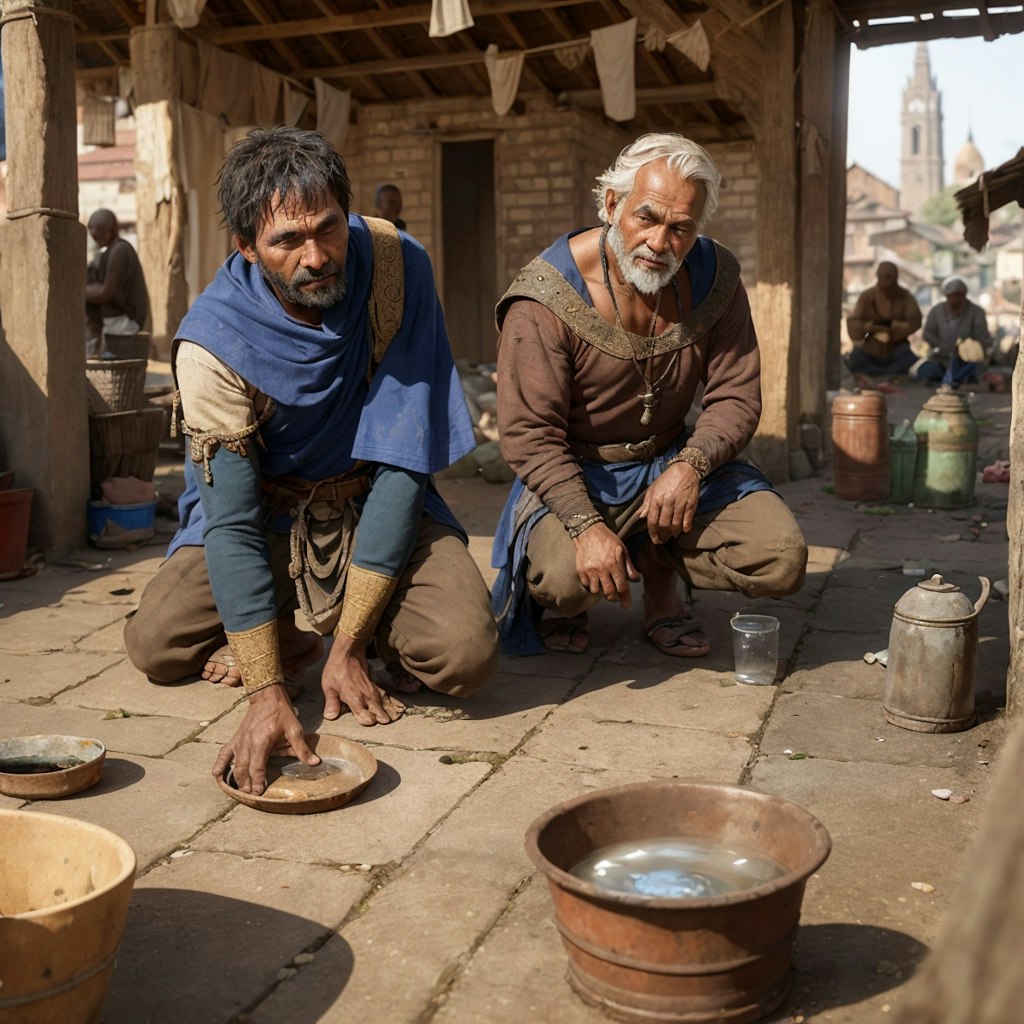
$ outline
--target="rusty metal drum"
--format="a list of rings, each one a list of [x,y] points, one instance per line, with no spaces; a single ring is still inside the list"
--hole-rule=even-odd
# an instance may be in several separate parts
[[[833,484],[836,496],[844,500],[864,501],[886,499],[890,488],[889,437],[886,400],[880,391],[863,390],[853,393],[839,393],[832,402]]]
[[[914,423],[918,444],[914,483],[914,501],[917,506],[929,508],[958,508],[973,505],[977,467],[978,427],[971,413],[966,397],[943,386],[925,402]]]
[[[589,793],[552,808],[529,826],[525,850],[548,881],[556,922],[568,959],[568,981],[583,1000],[624,1021],[749,1023],[773,1012],[785,999],[791,984],[791,958],[806,880],[827,860],[832,840],[822,823],[797,805],[770,794],[710,782],[660,779]],[[573,868],[608,845],[674,835],[719,841],[775,861],[782,874],[752,887],[703,897],[647,896],[615,891],[572,874]]]

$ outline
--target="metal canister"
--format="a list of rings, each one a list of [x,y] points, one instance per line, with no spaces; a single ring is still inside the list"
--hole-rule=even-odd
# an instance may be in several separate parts
[[[895,503],[907,504],[913,501],[914,478],[918,444],[916,433],[909,419],[904,419],[901,424],[894,429],[889,441],[890,467],[890,489],[889,500]]]
[[[836,496],[842,499],[863,501],[883,499],[888,495],[890,482],[889,443],[886,400],[880,391],[862,390],[854,393],[839,393],[832,402],[833,483]]]
[[[941,386],[924,404],[914,423],[918,446],[915,470],[913,499],[916,505],[928,508],[958,508],[973,505],[977,463],[978,429],[965,396]]]

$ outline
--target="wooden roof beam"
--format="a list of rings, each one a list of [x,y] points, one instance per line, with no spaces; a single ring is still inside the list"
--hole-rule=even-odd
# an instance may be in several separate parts
[[[336,62],[343,63],[346,59],[343,49],[332,38],[325,36],[316,36],[317,41]],[[366,88],[367,92],[377,100],[387,100],[387,95],[381,87],[372,79],[367,78],[358,84]],[[312,0],[322,14],[330,16],[335,13],[325,0]],[[367,32],[368,37],[374,40],[375,32]]]
[[[430,24],[431,5],[423,4],[392,9],[341,14],[319,18],[283,21],[265,25],[230,27],[202,33],[205,39],[215,44],[263,39],[273,36],[280,38],[417,24]],[[593,0],[492,0],[486,9],[478,12],[477,17],[537,10],[590,3]]]
[[[898,43],[926,41],[942,38],[964,38],[978,36],[986,38],[986,26],[993,34],[993,39],[999,36],[1024,32],[1024,13],[992,14],[987,16],[987,26],[979,16],[953,17],[936,17],[927,21],[900,22],[863,26],[844,38],[862,50],[877,46]]]
[[[519,49],[524,50],[529,49],[529,44],[510,17],[503,14],[497,16],[499,22]],[[530,66],[528,62],[524,62],[523,75],[526,80],[538,88],[545,91],[551,91],[550,85],[543,80]]]

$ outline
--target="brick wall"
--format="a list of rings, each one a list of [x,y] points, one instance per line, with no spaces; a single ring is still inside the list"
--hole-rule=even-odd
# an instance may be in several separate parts
[[[718,209],[706,229],[707,233],[731,250],[740,262],[743,281],[749,291],[753,291],[757,278],[756,228],[756,205],[757,165],[753,142],[722,143],[706,146],[722,176]]]

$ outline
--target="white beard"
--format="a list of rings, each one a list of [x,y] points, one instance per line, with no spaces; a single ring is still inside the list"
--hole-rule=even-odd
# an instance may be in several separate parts
[[[676,258],[670,251],[660,255],[653,253],[646,244],[642,244],[630,252],[626,251],[623,235],[617,224],[613,223],[610,228],[608,238],[621,272],[627,283],[643,294],[656,295],[673,280],[683,262]],[[666,264],[664,271],[656,271],[639,266],[635,261],[639,257]]]

